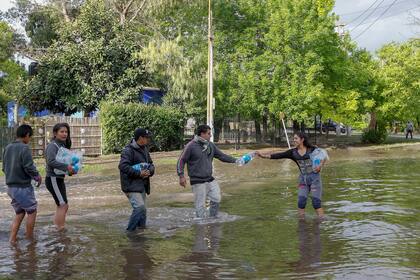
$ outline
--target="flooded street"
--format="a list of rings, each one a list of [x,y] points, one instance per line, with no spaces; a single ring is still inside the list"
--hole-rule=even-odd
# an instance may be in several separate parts
[[[418,144],[413,146],[375,149],[359,148],[330,151],[332,161],[323,169],[322,178],[324,187],[323,202],[327,217],[325,221],[318,220],[308,200],[306,220],[297,219],[297,183],[298,169],[293,162],[286,160],[267,160],[257,159],[243,167],[216,162],[215,171],[223,192],[220,218],[206,222],[193,221],[192,196],[190,188],[183,190],[178,184],[173,160],[157,161],[157,174],[152,181],[152,194],[148,198],[148,230],[128,235],[125,230],[131,210],[127,200],[120,190],[116,164],[112,163],[94,176],[72,177],[68,182],[69,212],[67,230],[61,233],[55,232],[52,222],[55,204],[44,186],[36,192],[39,203],[39,213],[35,232],[38,239],[34,244],[24,240],[22,229],[18,245],[12,246],[8,244],[9,224],[14,214],[4,186],[0,186],[0,279],[239,279],[420,279],[420,154]]]

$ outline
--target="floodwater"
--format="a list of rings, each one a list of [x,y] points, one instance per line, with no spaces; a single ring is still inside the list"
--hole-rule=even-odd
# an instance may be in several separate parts
[[[173,165],[156,166],[161,174],[153,179],[160,190],[166,187],[171,191],[154,192],[149,198],[148,230],[127,235],[125,228],[130,211],[128,203],[119,190],[116,172],[108,172],[103,176],[71,179],[68,187],[70,206],[67,231],[57,234],[51,224],[54,205],[44,187],[37,191],[40,208],[36,230],[37,242],[24,241],[22,230],[18,245],[12,247],[8,242],[8,226],[13,215],[4,187],[0,187],[0,279],[296,279],[420,279],[420,156],[415,148],[335,150],[331,152],[332,161],[325,168],[322,175],[324,187],[323,201],[327,216],[326,220],[318,221],[309,202],[305,220],[298,220],[296,211],[297,189],[297,168],[292,162],[285,160],[272,161],[257,159],[243,168],[217,162],[215,169],[223,191],[222,213],[220,219],[198,222],[193,220],[192,197],[188,189],[183,192],[178,188]]]

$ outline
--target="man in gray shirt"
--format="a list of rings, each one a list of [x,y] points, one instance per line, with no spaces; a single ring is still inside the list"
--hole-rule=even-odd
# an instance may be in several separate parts
[[[210,217],[217,217],[221,197],[220,188],[213,176],[213,167],[212,163],[214,157],[224,162],[235,163],[237,159],[225,154],[218,149],[214,143],[210,142],[211,136],[211,128],[207,125],[200,125],[197,129],[195,137],[187,144],[178,160],[177,166],[177,170],[180,185],[184,187],[186,186],[186,179],[184,175],[184,166],[187,164],[190,181],[194,195],[196,215],[197,218],[206,218],[206,209],[205,204],[207,197],[210,199]]]
[[[17,140],[14,142],[6,146],[3,156],[3,163],[2,170],[5,174],[6,180],[6,184],[8,187],[8,194],[12,200],[11,203],[15,211],[16,215],[11,227],[10,242],[15,244],[17,240],[17,234],[21,224],[26,214],[27,214],[26,229],[26,238],[31,239],[33,238],[33,232],[36,218],[37,208],[37,202],[35,198],[34,189],[31,183],[32,178],[33,179],[38,182],[38,186],[41,182],[41,178],[33,162],[31,151],[28,145],[33,134],[32,128],[28,125],[20,125],[17,130]]]

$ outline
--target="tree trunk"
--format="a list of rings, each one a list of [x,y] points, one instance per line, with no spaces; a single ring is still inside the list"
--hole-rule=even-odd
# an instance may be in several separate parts
[[[298,132],[300,128],[299,125],[298,121],[294,120],[292,121],[293,123],[293,131],[294,133]]]
[[[214,123],[214,142],[219,142],[220,138],[220,132],[223,125],[223,119],[216,119]]]
[[[369,130],[375,130],[377,125],[377,117],[376,112],[371,112],[370,114],[370,118],[369,127],[368,125]]]
[[[236,131],[235,151],[240,149],[240,115],[238,112],[237,116]]]
[[[255,122],[256,139],[257,144],[262,142],[261,125],[259,121],[259,120],[256,119],[254,122]]]
[[[19,124],[19,119],[18,121],[19,115],[19,102],[17,101],[16,100],[13,112],[14,120],[14,127],[17,127]]]
[[[262,136],[262,141],[265,142],[266,142],[266,141],[268,137],[268,115],[267,110],[264,110],[264,112],[262,118],[263,131]]]
[[[300,131],[303,133],[305,133],[305,129],[306,129],[304,121],[303,120],[300,124]]]
[[[67,10],[66,4],[66,0],[61,0],[61,6],[62,14],[64,18],[65,22],[70,22],[71,20]]]

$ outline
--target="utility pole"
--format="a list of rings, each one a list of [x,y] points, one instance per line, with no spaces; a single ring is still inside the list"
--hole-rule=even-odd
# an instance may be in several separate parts
[[[208,21],[208,82],[207,105],[207,125],[211,126],[212,134],[211,141],[215,140],[214,139],[214,129],[213,125],[214,123],[213,116],[213,112],[215,105],[214,106],[213,89],[213,44],[212,23],[212,19],[211,0],[209,0]]]
[[[343,37],[345,35],[346,31],[345,26],[347,26],[343,23],[337,23],[335,27],[335,30],[337,34],[341,37]]]

